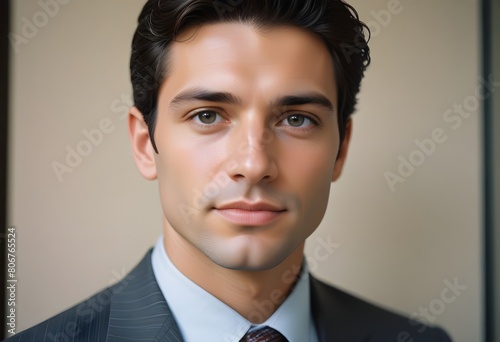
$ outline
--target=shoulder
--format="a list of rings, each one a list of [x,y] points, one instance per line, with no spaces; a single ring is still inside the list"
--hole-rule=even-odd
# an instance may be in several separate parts
[[[6,340],[10,342],[19,341],[19,342],[30,341],[88,341],[89,337],[91,341],[103,341],[106,337],[108,326],[111,298],[115,287],[111,287],[102,291],[82,302],[51,318],[39,324],[17,334]]]
[[[429,342],[446,342],[451,341],[450,337],[440,328],[430,326],[423,322],[412,319],[373,304],[323,282],[311,276],[311,287],[312,309],[319,334],[330,337],[335,336],[337,340],[360,341],[368,341]]]
[[[61,342],[70,341],[75,342],[86,341],[105,341],[108,334],[110,318],[113,311],[112,305],[123,305],[123,303],[133,303],[140,300],[142,293],[147,289],[153,289],[158,291],[151,265],[151,250],[149,250],[137,266],[118,283],[97,293],[91,297],[53,317],[39,324],[24,331],[20,332],[5,341],[12,342],[21,342],[42,341]]]

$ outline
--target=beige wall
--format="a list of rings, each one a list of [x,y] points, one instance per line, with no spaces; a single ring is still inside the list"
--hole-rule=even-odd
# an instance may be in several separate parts
[[[332,195],[325,221],[307,244],[307,255],[314,273],[349,291],[396,310],[409,314],[430,306],[430,314],[459,341],[482,341],[481,275],[480,116],[477,107],[459,125],[454,105],[464,103],[475,108],[474,96],[479,79],[478,0],[402,1],[391,0],[351,1],[373,30],[372,49],[373,60],[362,89],[350,157],[343,178],[332,187]],[[133,164],[124,119],[131,92],[128,77],[129,46],[137,15],[144,1],[130,0],[58,0],[62,3],[37,32],[24,31],[29,36],[13,55],[9,222],[18,229],[18,329],[22,330],[65,308],[118,279],[138,261],[161,232],[161,215],[156,185],[142,179]],[[436,148],[423,158],[422,163],[392,189],[383,175],[387,172],[398,173],[400,157],[418,162],[419,153],[415,140],[432,139],[435,129]],[[83,132],[99,129],[106,132],[87,155],[59,179],[53,169],[53,162],[66,164],[67,149],[89,147]],[[43,24],[43,9],[36,0],[15,0],[12,32],[22,35],[26,20]],[[441,307],[441,291],[456,279],[460,285],[467,286],[453,302]],[[392,12],[391,17],[377,15],[381,10]]]
[[[359,0],[350,2],[359,7],[361,16],[374,30],[372,45],[373,64],[367,73],[355,122],[355,134],[349,161],[341,182],[332,188],[331,208],[317,234],[321,236],[331,235],[341,245],[328,263],[320,264],[317,273],[336,284],[373,300],[408,313],[418,312],[420,308],[430,308],[437,323],[446,327],[457,341],[480,341],[482,337],[481,276],[481,139],[480,109],[474,108],[470,117],[459,123],[456,118],[455,105],[477,106],[476,88],[479,80],[479,60],[478,1],[401,1],[390,20],[382,21],[376,14],[394,2],[381,0],[367,2]],[[392,192],[383,175],[388,171],[397,174],[401,156],[407,160],[412,156],[418,163],[416,140],[430,139],[435,129],[443,135],[436,147],[403,183],[396,183]],[[446,280],[455,280],[468,287],[454,302],[445,306],[443,313],[435,315]]]

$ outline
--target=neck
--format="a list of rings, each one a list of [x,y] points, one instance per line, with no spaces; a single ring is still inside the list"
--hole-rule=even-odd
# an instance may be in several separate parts
[[[257,271],[246,271],[227,269],[216,264],[200,251],[188,242],[170,227],[166,227],[164,234],[164,246],[170,260],[186,277],[223,302],[251,322],[257,324],[261,323],[271,316],[289,295],[298,278],[301,269],[304,244],[303,243],[279,265],[269,270]]]

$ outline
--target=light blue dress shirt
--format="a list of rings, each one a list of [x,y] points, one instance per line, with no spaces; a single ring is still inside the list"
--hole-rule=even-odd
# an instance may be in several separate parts
[[[239,342],[248,330],[256,327],[234,310],[211,294],[193,282],[177,269],[168,257],[163,244],[163,237],[160,237],[154,248],[152,255],[152,263],[153,271],[162,293],[174,315],[185,342]],[[285,336],[289,342],[318,342],[311,314],[310,303],[309,274],[304,260],[303,271],[292,292],[275,312],[263,323],[258,326],[269,326],[275,329]],[[265,303],[256,303],[256,315],[260,309],[265,312],[266,308]]]

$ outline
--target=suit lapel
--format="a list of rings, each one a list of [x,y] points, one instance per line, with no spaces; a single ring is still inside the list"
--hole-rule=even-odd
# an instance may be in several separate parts
[[[179,329],[158,285],[153,272],[151,261],[151,249],[137,267],[120,282],[112,288],[112,294],[110,310],[109,327],[106,342],[117,342],[126,340],[139,341],[172,342],[183,342]],[[349,307],[345,305],[341,295],[336,294],[336,290],[329,287],[310,275],[311,307],[319,342],[323,342],[348,340],[353,341],[366,341],[368,337],[352,324],[352,320],[347,318],[350,312]]]
[[[311,274],[310,277],[311,309],[319,342],[340,341],[364,342],[370,340],[370,335],[364,330],[355,317],[354,310],[351,306],[351,302],[346,300],[346,295],[314,278]]]
[[[111,300],[109,327],[107,337],[107,342],[115,342],[127,340],[140,341],[175,342],[179,342],[183,341],[177,325],[173,316],[163,296],[154,276],[151,261],[151,249],[137,267],[124,279],[113,287],[113,294]]]
[[[325,302],[328,298],[325,298],[325,294],[322,288],[320,283],[310,273],[310,281],[311,309],[319,342],[327,342],[330,338],[334,336],[334,328],[335,322],[332,322],[332,313],[334,309],[327,306]]]

